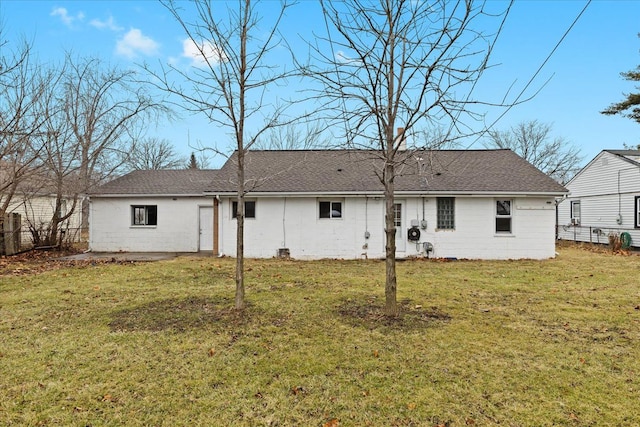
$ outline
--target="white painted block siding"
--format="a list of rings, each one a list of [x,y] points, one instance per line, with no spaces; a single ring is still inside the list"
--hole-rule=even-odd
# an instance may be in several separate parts
[[[292,257],[298,259],[338,258],[351,259],[384,257],[384,202],[382,198],[348,197],[326,197],[251,198],[247,200],[256,200],[256,218],[245,220],[245,256],[256,258],[276,257],[280,248],[288,248]],[[412,219],[423,220],[423,213],[428,225],[426,230],[421,230],[421,238],[418,244],[405,240],[405,251],[397,253],[399,257],[424,256],[422,242],[431,242],[435,248],[430,257],[468,259],[547,259],[555,256],[555,204],[553,198],[513,198],[513,234],[505,235],[495,234],[495,199],[488,197],[455,197],[455,230],[433,230],[437,222],[436,198],[398,197],[396,201],[403,203],[403,237],[410,226]],[[228,256],[235,256],[236,223],[231,214],[231,201],[223,197],[220,207],[220,252]],[[341,200],[343,204],[343,219],[319,219],[318,200]],[[367,230],[371,237],[365,239]]]
[[[558,204],[558,239],[598,243],[608,243],[608,233],[614,233],[618,234],[624,231],[631,235],[633,246],[640,247],[640,230],[635,228],[635,197],[640,195],[640,169],[610,153],[603,151],[576,176],[567,186],[570,192],[567,197]],[[579,227],[571,225],[571,201],[580,201],[581,211],[581,219]],[[619,214],[622,220],[621,225],[616,222]],[[595,228],[603,231],[593,233]]]
[[[90,213],[90,250],[97,252],[123,251],[128,252],[197,252],[199,240],[199,206],[212,206],[213,202],[211,198],[199,197],[177,197],[175,201],[170,197],[147,197],[143,198],[91,198]],[[132,205],[157,205],[157,226],[132,226]]]

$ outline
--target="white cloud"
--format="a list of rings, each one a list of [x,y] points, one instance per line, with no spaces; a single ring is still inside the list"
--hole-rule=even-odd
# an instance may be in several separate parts
[[[182,56],[191,60],[191,65],[197,67],[204,66],[206,63],[205,57],[209,62],[215,64],[227,60],[227,56],[219,47],[212,43],[207,41],[202,41],[198,46],[192,39],[185,39],[183,42],[183,51]]]
[[[120,39],[117,41],[116,48],[117,54],[129,58],[133,58],[140,54],[148,56],[153,55],[158,51],[159,44],[149,37],[142,34],[141,30],[132,28]]]
[[[113,17],[114,16],[109,16],[108,20],[102,21],[98,19],[94,19],[89,22],[90,25],[96,28],[101,30],[104,29],[108,29],[112,31],[122,31],[123,27],[118,26],[115,21]]]
[[[71,27],[76,20],[81,21],[83,20],[85,16],[83,12],[79,12],[74,16],[70,15],[67,9],[63,7],[59,7],[53,9],[50,14],[50,16],[58,16],[65,26]]]

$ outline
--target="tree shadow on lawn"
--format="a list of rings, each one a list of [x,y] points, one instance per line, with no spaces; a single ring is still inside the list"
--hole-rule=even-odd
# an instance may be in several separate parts
[[[384,315],[384,301],[380,302],[374,297],[369,298],[348,299],[338,306],[337,312],[344,321],[354,326],[361,327],[372,330],[374,329],[417,330],[424,329],[439,324],[448,322],[452,319],[450,315],[439,310],[437,307],[425,308],[419,305],[413,305],[409,299],[398,302],[399,314],[394,317]]]
[[[181,299],[175,298],[162,300],[115,312],[109,326],[112,331],[128,332],[139,331],[151,331],[155,332],[170,330],[180,332],[205,327],[214,324],[223,324],[227,326],[240,326],[246,324],[250,318],[243,313],[234,309],[232,300],[226,299],[217,299],[209,297],[190,297]]]
[[[197,297],[165,299],[115,312],[109,326],[113,332],[150,331],[154,332],[165,331],[186,332],[185,331],[218,325],[226,329],[243,327],[256,322],[260,324],[271,323],[276,326],[282,326],[289,321],[289,317],[262,311],[248,303],[247,309],[243,312],[234,309],[232,300],[224,298]],[[408,330],[419,330],[449,321],[452,317],[434,307],[430,308],[414,305],[407,299],[398,303],[401,314],[395,317],[389,317],[384,314],[383,305],[377,301],[375,297],[367,298],[363,297],[356,299],[347,299],[337,306],[335,313],[345,322],[356,327],[361,327],[371,330],[378,328]]]

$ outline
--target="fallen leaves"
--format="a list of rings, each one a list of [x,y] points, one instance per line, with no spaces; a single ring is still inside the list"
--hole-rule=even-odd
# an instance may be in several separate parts
[[[0,256],[0,276],[22,276],[42,273],[62,269],[60,268],[95,266],[95,265],[113,263],[123,263],[114,259],[70,260],[61,260],[60,258],[77,253],[78,252],[54,251],[41,251],[33,250],[16,255],[8,256]]]

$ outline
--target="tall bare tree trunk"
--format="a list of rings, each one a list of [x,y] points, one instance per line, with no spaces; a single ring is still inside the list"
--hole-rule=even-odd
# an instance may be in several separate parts
[[[395,222],[395,211],[394,207],[395,203],[394,192],[395,188],[394,183],[395,172],[393,163],[388,162],[385,166],[384,177],[385,209],[385,235],[386,239],[385,266],[386,273],[385,286],[385,314],[388,316],[396,316],[398,312],[396,295],[397,289],[396,260],[396,242],[395,237],[396,233]]]
[[[235,279],[236,283],[235,302],[235,306],[236,310],[242,310],[246,307],[245,300],[244,275],[244,220],[245,216],[244,195],[245,188],[244,171],[244,150],[238,150],[238,181],[237,204],[237,227],[236,250],[236,270]]]

